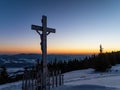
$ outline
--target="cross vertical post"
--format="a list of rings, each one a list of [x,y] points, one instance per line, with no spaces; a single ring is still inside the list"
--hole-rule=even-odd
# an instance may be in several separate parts
[[[46,83],[47,79],[47,45],[46,32],[47,22],[46,24],[47,20],[47,17],[43,16],[42,19],[43,32],[42,33],[43,37],[41,38],[43,39],[42,42],[43,45],[42,46],[43,49],[42,52],[43,66],[43,80],[44,78],[43,83],[43,90],[47,90],[46,89],[44,89],[44,88],[47,88],[46,87],[46,85],[47,81]]]
[[[100,45],[100,54],[104,53],[103,52],[103,49],[101,43]]]
[[[43,77],[42,82],[42,90],[46,90],[47,88],[47,72],[48,74],[47,69],[47,35],[51,33],[55,33],[55,29],[49,28],[47,26],[47,17],[46,16],[42,16],[42,21],[41,19],[42,23],[42,26],[32,25],[31,28],[32,30],[36,30],[36,32],[40,35],[41,41],[40,46],[41,44],[42,55],[43,67],[42,70],[43,68],[42,77]],[[42,32],[43,33],[40,32],[41,30]]]

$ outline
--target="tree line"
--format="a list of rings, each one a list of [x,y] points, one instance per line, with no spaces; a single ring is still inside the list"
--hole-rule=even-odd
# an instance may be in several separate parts
[[[65,61],[65,60],[60,61],[56,59],[48,63],[48,68],[50,72],[54,71],[61,70],[62,73],[69,72],[69,71],[78,70],[92,68],[96,71],[99,72],[103,72],[107,71],[113,66],[117,64],[120,64],[120,50],[119,52],[103,53],[101,53],[97,55],[92,55],[88,57],[83,58],[85,59],[78,58],[80,59],[74,59]],[[23,74],[14,74],[16,75],[11,77],[8,73],[5,66],[1,66],[0,69],[0,84],[3,84],[8,82],[12,82],[20,80],[22,80],[22,78]],[[38,64],[42,66],[42,61]],[[35,67],[34,65],[33,67]]]
[[[95,71],[102,72],[108,71],[111,67],[117,64],[120,64],[120,52],[113,52],[107,53],[107,52],[105,53],[101,53],[97,55],[91,55],[90,57],[86,57],[83,59],[79,58],[81,59],[75,59],[67,61],[57,61],[57,59],[55,59],[52,63],[51,61],[48,65],[48,67],[50,71],[53,70],[61,70],[63,73],[75,70],[79,70],[84,69],[93,68]]]

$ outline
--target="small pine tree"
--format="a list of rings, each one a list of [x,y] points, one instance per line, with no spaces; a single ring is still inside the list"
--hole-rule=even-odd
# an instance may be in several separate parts
[[[111,68],[111,65],[108,59],[106,59],[106,55],[104,54],[99,54],[96,59],[96,61],[94,61],[94,67],[95,71],[104,72]]]

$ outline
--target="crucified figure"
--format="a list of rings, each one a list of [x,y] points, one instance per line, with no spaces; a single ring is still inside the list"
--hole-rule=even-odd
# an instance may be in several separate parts
[[[36,30],[36,31],[40,36],[41,42],[40,43],[42,52],[43,50],[43,34],[38,31],[40,30]],[[51,32],[47,32],[46,35],[49,35],[50,33]]]
[[[36,31],[40,36],[41,42],[40,42],[42,53],[43,51],[43,34],[41,34],[37,29]]]

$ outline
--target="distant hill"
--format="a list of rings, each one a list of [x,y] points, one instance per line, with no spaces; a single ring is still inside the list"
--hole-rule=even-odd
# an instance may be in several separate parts
[[[0,55],[0,58],[12,58],[10,59],[15,58],[15,59],[22,58],[33,59],[40,58],[42,56],[39,54],[26,54],[22,53],[22,54],[8,55]]]
[[[22,53],[22,54],[8,55],[0,55],[0,67],[2,65],[6,65],[8,67],[21,67],[30,66],[34,64],[35,64],[35,63],[37,59],[41,60],[41,54],[26,54]],[[76,58],[77,59],[83,58],[87,56],[90,56],[88,55],[68,55],[54,54],[49,54],[47,57],[48,62],[53,61],[56,59],[57,60],[63,60],[61,61],[66,60],[71,60]]]

